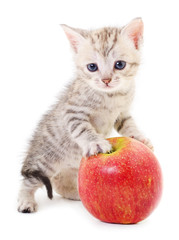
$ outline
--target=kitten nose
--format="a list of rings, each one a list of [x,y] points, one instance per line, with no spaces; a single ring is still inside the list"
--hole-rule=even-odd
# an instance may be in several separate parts
[[[102,81],[106,84],[110,83],[111,79],[109,78],[107,79],[102,79]]]

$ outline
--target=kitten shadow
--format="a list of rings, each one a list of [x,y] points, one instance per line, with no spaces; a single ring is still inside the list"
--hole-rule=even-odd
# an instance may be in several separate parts
[[[52,208],[50,209],[56,208],[58,208],[56,207],[60,208],[65,206],[63,205],[70,206],[74,207],[74,204],[77,205],[81,204],[81,201],[67,199],[62,197],[62,196],[59,195],[54,193],[54,195],[52,199],[47,198],[46,196],[44,197],[38,196],[37,200],[39,207],[38,206],[38,211],[43,211],[43,209],[48,209]]]

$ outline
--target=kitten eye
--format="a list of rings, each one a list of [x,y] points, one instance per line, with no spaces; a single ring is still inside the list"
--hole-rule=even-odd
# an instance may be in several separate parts
[[[124,61],[118,61],[116,62],[114,67],[116,68],[114,69],[120,70],[124,69],[126,65],[126,62]]]
[[[94,72],[98,70],[98,68],[97,64],[93,63],[91,63],[87,65],[88,70],[92,72]]]

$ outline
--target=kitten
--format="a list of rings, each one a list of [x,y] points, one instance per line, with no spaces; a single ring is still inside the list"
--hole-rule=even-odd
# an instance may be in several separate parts
[[[37,128],[30,145],[21,171],[23,178],[18,200],[18,211],[25,213],[33,212],[37,210],[37,204],[34,198],[35,191],[40,187],[44,185],[46,186],[48,197],[52,199],[52,187],[65,198],[79,200],[77,185],[77,177],[79,165],[82,156],[90,156],[101,152],[105,153],[111,150],[111,146],[106,139],[113,127],[124,136],[133,137],[142,142],[152,149],[152,145],[148,139],[143,136],[137,128],[133,119],[129,111],[134,94],[134,78],[140,63],[140,49],[142,41],[143,27],[143,21],[138,17],[122,28],[106,28],[90,31],[75,29],[62,24],[62,26],[73,48],[77,72],[74,81],[69,85],[64,93],[59,99],[58,103],[43,117]]]

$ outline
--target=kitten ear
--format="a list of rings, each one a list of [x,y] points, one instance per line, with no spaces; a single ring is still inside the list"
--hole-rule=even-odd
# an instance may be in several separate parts
[[[121,35],[125,35],[129,37],[133,42],[136,49],[139,49],[141,41],[143,37],[143,22],[141,18],[138,18],[134,19],[127,25],[121,30]]]
[[[69,40],[72,47],[75,52],[76,53],[77,53],[80,46],[81,45],[84,43],[85,39],[80,32],[80,29],[75,29],[68,26],[64,24],[61,24],[61,26],[63,29],[68,39]],[[81,31],[82,33],[82,30]]]

